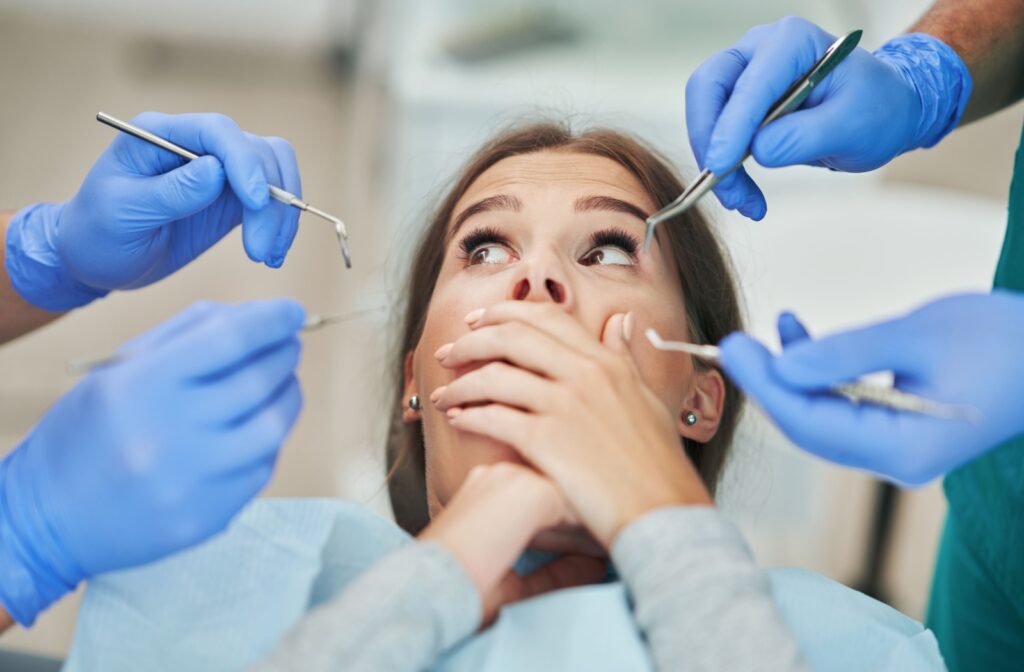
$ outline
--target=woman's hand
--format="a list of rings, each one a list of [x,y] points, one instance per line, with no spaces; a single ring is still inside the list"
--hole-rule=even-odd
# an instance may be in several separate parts
[[[712,504],[711,497],[683,451],[672,414],[644,383],[630,353],[628,340],[632,326],[632,315],[614,314],[606,323],[600,343],[575,319],[555,305],[510,300],[469,314],[466,319],[473,331],[437,351],[442,365],[454,369],[478,366],[432,394],[430,399],[450,416],[453,427],[493,438],[516,449],[525,459],[556,482],[586,526],[605,548],[610,548],[618,532],[632,520],[653,509],[678,504]]]
[[[600,580],[606,572],[605,561],[581,555],[567,555],[548,564],[526,576],[519,576],[511,567],[538,533],[564,525],[578,524],[576,518],[556,486],[549,479],[526,467],[509,463],[475,466],[447,506],[419,536],[419,540],[439,542],[459,561],[482,596],[484,623],[490,623],[503,605],[553,590],[594,583]]]

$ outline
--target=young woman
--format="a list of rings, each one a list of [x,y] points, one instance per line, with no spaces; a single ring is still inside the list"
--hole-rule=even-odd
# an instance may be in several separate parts
[[[849,621],[853,608],[828,610],[840,587],[815,586],[782,601],[812,622],[800,645],[778,615],[768,574],[758,569],[737,529],[717,512],[712,499],[740,413],[741,397],[720,373],[686,357],[655,351],[642,335],[649,326],[668,338],[711,344],[742,327],[734,283],[722,247],[698,211],[660,228],[649,253],[642,253],[643,219],[683,190],[667,163],[627,135],[599,130],[576,134],[560,124],[544,123],[510,130],[483,147],[463,170],[425,230],[414,253],[393,369],[396,390],[387,449],[390,494],[397,524],[362,518],[354,506],[317,529],[347,527],[340,542],[316,542],[297,552],[310,516],[280,516],[281,502],[261,502],[221,539],[150,569],[98,581],[86,595],[74,652],[69,669],[137,669],[142,662],[155,669],[235,669],[277,647],[259,669],[446,670],[484,669],[471,650],[476,643],[501,644],[507,618],[488,628],[503,605],[542,593],[554,593],[507,610],[534,605],[530,621],[544,623],[512,648],[541,648],[542,668],[635,669],[801,669],[807,659],[834,669],[832,652],[844,640],[857,657],[882,639],[870,616],[840,633],[819,628]],[[931,669],[935,645],[917,624],[900,622],[879,647],[903,656],[867,659],[872,669]],[[551,664],[559,649],[600,650],[632,649],[628,666],[605,658],[585,663]],[[602,599],[597,587],[561,590],[618,579],[616,599]],[[482,657],[500,670],[508,657],[495,648]],[[299,554],[316,559],[294,570],[284,566]],[[601,599],[579,601],[566,611],[559,606],[584,593]],[[244,604],[244,612],[225,607],[226,601]]]
[[[540,591],[600,581],[609,555],[634,598],[636,619],[661,670],[687,665],[718,669],[799,668],[799,651],[775,615],[766,578],[757,570],[737,531],[714,511],[711,494],[724,464],[740,410],[741,398],[717,370],[651,348],[642,334],[650,326],[667,338],[711,344],[742,327],[734,284],[724,254],[706,221],[694,210],[659,231],[648,255],[641,251],[645,217],[674,198],[684,188],[662,159],[624,134],[598,130],[576,135],[559,124],[539,124],[509,131],[485,146],[470,162],[427,227],[414,256],[394,374],[400,380],[388,448],[391,499],[398,523],[421,542],[394,553],[360,578],[340,599],[306,619],[267,666],[306,668],[327,660],[361,669],[422,669],[452,644],[493,619],[500,605]],[[562,557],[523,577],[512,567],[527,549],[554,552]],[[411,576],[416,579],[397,592],[396,580]],[[390,632],[417,632],[398,642]],[[367,617],[366,602],[380,618]]]

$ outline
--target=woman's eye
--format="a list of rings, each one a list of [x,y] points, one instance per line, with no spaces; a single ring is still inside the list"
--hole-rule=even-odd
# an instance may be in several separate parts
[[[609,245],[605,245],[596,248],[587,253],[581,261],[585,265],[619,265],[630,266],[634,263],[629,254],[615,246]]]
[[[476,248],[469,256],[468,265],[491,264],[502,264],[507,263],[511,257],[510,253],[504,246],[496,244],[488,244]]]

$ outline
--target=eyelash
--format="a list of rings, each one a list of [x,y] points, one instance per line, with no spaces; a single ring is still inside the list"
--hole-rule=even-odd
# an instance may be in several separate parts
[[[634,261],[637,259],[637,251],[640,246],[640,242],[636,237],[625,230],[620,228],[612,228],[594,232],[591,236],[590,247],[591,250],[605,246],[613,246],[618,248]]]
[[[633,261],[637,260],[637,252],[640,246],[640,241],[633,235],[621,228],[610,228],[591,233],[589,248],[587,254],[600,247],[609,246],[617,247]],[[490,244],[499,244],[511,249],[511,244],[508,238],[495,227],[485,227],[475,230],[463,237],[459,242],[460,260],[464,265],[468,264],[472,256],[480,247]]]
[[[487,244],[499,244],[507,247],[511,247],[510,242],[499,230],[493,227],[484,227],[471,232],[461,239],[459,246],[461,252],[460,258],[464,263],[468,263],[473,253],[479,248]]]

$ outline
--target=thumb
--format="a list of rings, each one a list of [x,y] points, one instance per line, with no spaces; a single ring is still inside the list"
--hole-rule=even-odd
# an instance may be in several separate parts
[[[781,344],[784,349],[796,343],[810,340],[810,335],[806,328],[795,314],[787,311],[780,314],[777,321],[777,328]]]
[[[906,339],[899,328],[900,321],[890,321],[816,340],[806,340],[790,345],[772,364],[774,373],[781,381],[794,387],[806,389],[822,389],[858,378],[869,373],[888,371],[913,375],[916,371],[916,364],[913,357],[914,348],[912,344],[904,343]]]
[[[146,179],[143,189],[149,203],[161,224],[192,215],[210,206],[222,193],[225,183],[225,175],[222,165],[215,157],[206,155],[199,157],[170,172]]]
[[[846,134],[836,131],[848,125],[834,118],[829,103],[825,102],[818,106],[793,112],[772,122],[756,134],[751,145],[751,153],[758,163],[766,167],[778,167],[805,164],[816,165],[822,159],[842,152]]]

